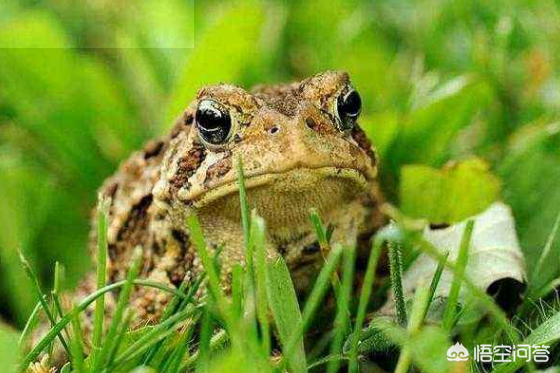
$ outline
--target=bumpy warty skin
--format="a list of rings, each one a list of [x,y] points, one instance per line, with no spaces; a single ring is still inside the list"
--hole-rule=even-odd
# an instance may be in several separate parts
[[[348,97],[353,89],[347,73],[328,71],[295,83],[270,86],[258,86],[248,91],[230,84],[219,84],[202,88],[180,116],[167,136],[149,142],[143,149],[132,154],[102,186],[99,193],[110,199],[108,237],[108,266],[109,282],[124,280],[135,247],[140,246],[143,254],[141,277],[177,288],[184,280],[192,280],[203,270],[185,223],[188,214],[197,214],[211,252],[222,246],[220,261],[223,287],[228,291],[231,271],[235,264],[244,265],[243,237],[238,192],[237,161],[242,158],[249,205],[266,220],[266,248],[269,259],[281,256],[286,260],[298,291],[305,291],[324,262],[309,216],[309,208],[316,208],[325,224],[332,232],[331,244],[355,245],[364,250],[369,247],[369,238],[384,221],[378,207],[382,200],[376,183],[377,163],[375,151],[355,120],[345,120],[340,111],[340,97]],[[132,292],[131,303],[136,313],[138,326],[158,319],[170,298],[170,294],[149,288],[139,287]],[[200,106],[202,102],[219,109],[222,116],[229,117],[227,138],[218,144],[205,141],[201,134]],[[94,275],[88,275],[74,295],[80,298],[94,290]],[[90,328],[92,312],[88,309],[84,322],[86,334]],[[114,306],[115,296],[110,294],[107,300],[109,316]],[[96,231],[95,223],[92,232],[92,251],[95,251]]]
[[[265,218],[267,225],[267,252],[270,258],[282,255],[290,266],[297,289],[305,289],[323,261],[309,217],[309,208],[317,208],[325,225],[333,228],[332,242],[354,245],[377,228],[382,220],[377,207],[381,199],[375,181],[377,162],[374,150],[361,129],[355,123],[352,129],[341,130],[336,106],[338,96],[352,88],[348,74],[339,72],[325,72],[297,83],[273,86],[258,86],[249,91],[226,83],[204,87],[179,118],[168,136],[150,143],[141,151],[133,154],[103,186],[101,192],[112,199],[109,230],[109,273],[111,282],[123,279],[129,264],[134,246],[141,245],[144,253],[142,276],[177,287],[185,277],[193,278],[203,270],[185,224],[186,217],[194,212],[199,218],[210,250],[223,246],[220,256],[223,286],[227,289],[231,269],[236,263],[243,264],[244,255],[237,180],[237,161],[242,158],[249,205]],[[223,144],[207,144],[200,136],[196,118],[197,106],[204,100],[212,100],[231,116],[231,135]],[[140,318],[157,318],[167,301],[167,295],[154,290],[138,289],[133,298]]]

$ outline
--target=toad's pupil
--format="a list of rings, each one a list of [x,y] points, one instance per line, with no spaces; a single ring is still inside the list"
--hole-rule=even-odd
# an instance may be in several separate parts
[[[339,97],[337,104],[338,108],[338,112],[342,119],[346,118],[349,119],[356,119],[360,113],[361,109],[361,98],[357,91],[353,90],[346,94]]]
[[[231,128],[231,119],[228,113],[218,108],[212,103],[207,101],[203,101],[197,110],[196,115],[196,120],[200,135],[202,139],[211,144],[220,144],[226,141],[229,135]]]

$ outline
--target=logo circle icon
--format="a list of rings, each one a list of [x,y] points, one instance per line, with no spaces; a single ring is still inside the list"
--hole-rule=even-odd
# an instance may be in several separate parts
[[[451,346],[447,351],[447,359],[450,361],[467,361],[469,356],[468,350],[460,343],[458,341],[456,344]]]

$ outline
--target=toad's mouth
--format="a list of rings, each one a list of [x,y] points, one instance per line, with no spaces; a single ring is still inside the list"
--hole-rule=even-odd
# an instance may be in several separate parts
[[[264,217],[269,225],[290,226],[297,224],[307,224],[309,211],[312,207],[318,209],[321,214],[326,215],[332,211],[356,199],[368,189],[369,182],[365,175],[359,170],[349,168],[327,167],[318,168],[296,168],[280,173],[266,173],[246,176],[245,185],[249,207],[256,209],[259,214]],[[218,214],[237,220],[240,215],[239,186],[237,181],[229,181],[203,193],[193,201],[193,206],[203,213]]]

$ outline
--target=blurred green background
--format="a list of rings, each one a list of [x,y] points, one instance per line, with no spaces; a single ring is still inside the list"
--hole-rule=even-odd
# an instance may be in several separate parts
[[[33,264],[47,288],[50,284],[55,260],[66,265],[67,287],[73,287],[91,264],[87,250],[89,212],[96,201],[96,189],[130,152],[152,136],[163,134],[201,85],[225,81],[248,87],[254,84],[296,80],[326,69],[348,70],[365,103],[361,124],[377,147],[382,161],[381,178],[388,199],[399,206],[399,185],[403,165],[421,164],[439,168],[451,160],[461,160],[476,156],[485,160],[501,184],[500,194],[513,208],[530,275],[560,208],[560,1],[444,0],[406,1],[245,1],[241,2],[164,0],[142,1],[1,0],[0,9],[0,259],[0,322],[21,328],[36,300],[19,262],[17,251],[21,250]],[[537,280],[544,284],[559,275],[558,244]],[[469,184],[460,184],[459,192],[469,193]]]

